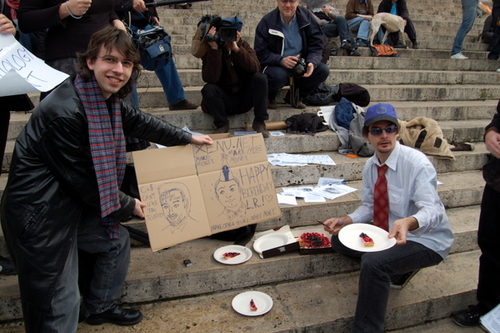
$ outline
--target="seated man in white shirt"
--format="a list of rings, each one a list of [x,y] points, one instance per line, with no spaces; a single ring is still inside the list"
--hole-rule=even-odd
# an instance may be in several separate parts
[[[376,104],[367,109],[363,131],[363,135],[375,149],[375,155],[366,162],[363,172],[361,199],[362,205],[351,214],[338,218],[331,218],[325,221],[325,230],[332,234],[332,246],[335,251],[359,261],[361,266],[358,297],[352,332],[385,332],[384,323],[390,287],[401,289],[419,269],[439,264],[449,253],[453,240],[453,234],[443,205],[436,190],[437,180],[436,170],[428,159],[422,152],[400,144],[397,140],[399,128],[396,112],[391,104]],[[376,252],[361,252],[348,248],[341,243],[337,235],[341,228],[352,223],[369,223],[373,220],[374,225],[384,228],[389,232],[388,237],[396,239],[396,245],[388,249]],[[377,184],[385,179],[385,191]],[[379,178],[378,168],[386,170]],[[379,205],[385,201],[386,205]]]

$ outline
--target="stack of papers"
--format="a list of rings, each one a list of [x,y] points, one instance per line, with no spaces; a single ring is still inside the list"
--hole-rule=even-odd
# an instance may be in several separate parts
[[[297,205],[296,197],[303,198],[306,203],[313,203],[326,202],[326,199],[332,200],[339,197],[358,190],[349,186],[346,186],[342,179],[320,178],[317,186],[309,186],[291,187],[283,188],[282,193],[278,194],[278,203],[282,206],[286,206]]]
[[[274,166],[305,166],[309,164],[335,165],[335,163],[329,155],[304,155],[296,154],[278,153],[273,154],[268,154],[268,161]]]
[[[480,321],[483,327],[487,329],[490,333],[500,333],[500,304],[493,309],[489,312],[480,318]]]

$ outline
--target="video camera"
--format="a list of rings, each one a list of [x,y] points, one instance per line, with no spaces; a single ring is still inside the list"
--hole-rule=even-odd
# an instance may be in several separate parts
[[[222,18],[217,15],[206,15],[202,20],[206,25],[205,30],[201,37],[208,42],[216,42],[220,44],[226,42],[232,42],[237,41],[237,31],[241,31],[243,23],[241,19],[237,16],[229,18]],[[217,29],[216,33],[213,35],[209,33],[209,27],[213,26]]]

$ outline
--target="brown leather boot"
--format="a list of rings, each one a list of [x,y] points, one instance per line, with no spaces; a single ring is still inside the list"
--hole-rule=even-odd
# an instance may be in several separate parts
[[[268,138],[270,135],[266,128],[266,126],[264,122],[254,120],[252,126],[252,127],[256,132],[261,133],[264,138]]]
[[[198,107],[198,105],[193,103],[186,99],[184,99],[184,100],[180,102],[169,106],[169,110],[180,110],[197,109]]]
[[[227,123],[220,127],[215,129],[212,133],[215,134],[224,133],[228,133],[229,131],[229,122],[227,122]]]

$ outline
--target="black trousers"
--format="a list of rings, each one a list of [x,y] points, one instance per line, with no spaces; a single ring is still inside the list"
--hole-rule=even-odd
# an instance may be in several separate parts
[[[412,43],[416,42],[417,38],[416,31],[414,25],[412,21],[409,17],[403,17],[403,19],[407,21],[405,28],[404,32],[405,32]],[[400,36],[400,32],[395,32],[397,33],[390,33],[389,35],[390,41],[394,46],[398,43]]]
[[[3,110],[0,110],[0,174],[2,171],[3,160],[4,156],[7,139],[10,117],[10,111],[1,109]]]
[[[263,121],[270,119],[267,112],[267,103],[268,83],[266,75],[262,73],[255,73],[247,84],[236,94],[231,94],[226,91],[217,84],[209,83],[203,87],[201,92],[203,97],[202,107],[204,112],[211,114],[214,118],[214,124],[217,129],[228,123],[228,115],[240,114],[248,112],[253,106],[254,110],[254,121]]]
[[[483,194],[481,205],[481,209],[478,232],[478,243],[481,250],[481,255],[479,261],[479,277],[477,293],[477,298],[480,304],[489,310],[493,309],[496,305],[500,304],[500,248],[498,244],[498,235],[500,235],[500,193],[496,191],[488,185],[486,185]]]

